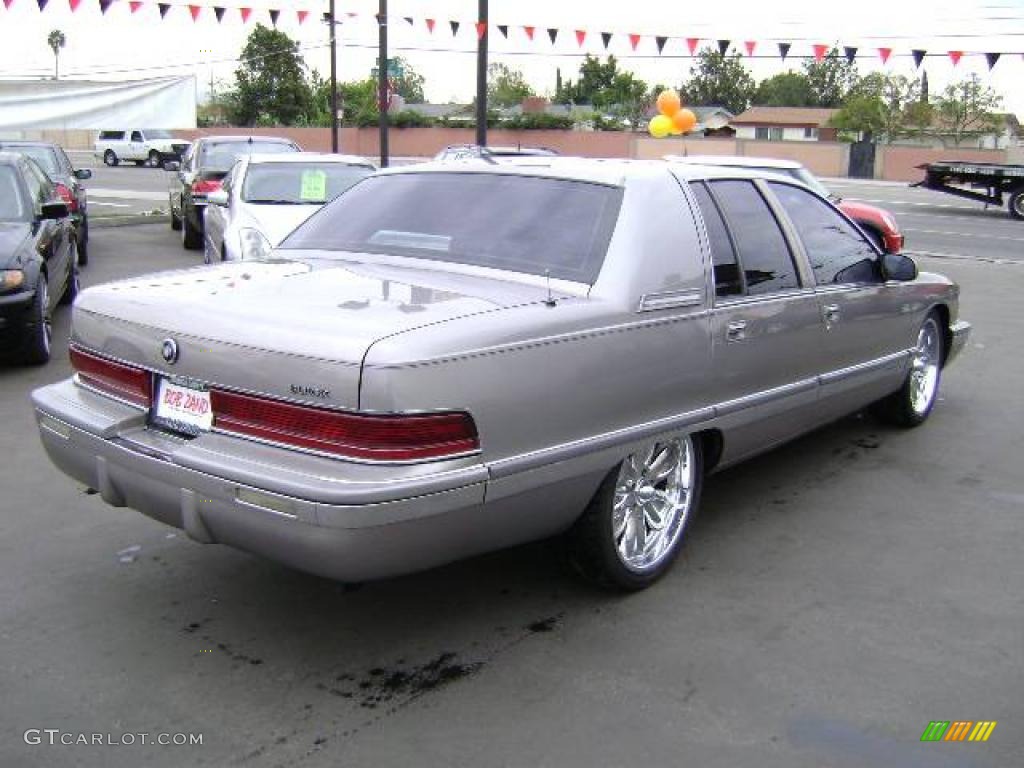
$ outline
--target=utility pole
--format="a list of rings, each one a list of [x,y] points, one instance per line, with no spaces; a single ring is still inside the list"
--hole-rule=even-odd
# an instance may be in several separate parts
[[[335,0],[330,0],[328,18],[330,41],[330,95],[331,127],[331,141],[332,153],[339,153],[338,107],[337,76],[336,24],[335,9]]]
[[[478,35],[477,70],[476,119],[476,144],[482,147],[487,145],[487,83],[488,49],[488,0],[478,0],[478,22],[484,25],[483,33]]]
[[[389,163],[388,130],[388,72],[387,37],[387,0],[379,0],[379,11],[377,19],[379,26],[378,98],[380,118],[379,122],[380,130],[380,167],[387,167]]]

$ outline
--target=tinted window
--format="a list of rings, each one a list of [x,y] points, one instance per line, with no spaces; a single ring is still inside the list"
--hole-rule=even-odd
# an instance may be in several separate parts
[[[50,201],[56,194],[53,188],[52,183],[43,171],[33,161],[29,160],[25,165],[26,171],[26,176],[32,197],[41,204]]]
[[[711,181],[711,189],[723,213],[737,249],[748,294],[756,295],[799,287],[798,275],[787,244],[774,216],[759,192],[750,181]]]
[[[693,184],[692,188],[694,192],[705,223],[711,251],[717,296],[737,295],[743,293],[743,285],[734,249],[720,212],[703,184]]]
[[[198,160],[198,167],[215,171],[220,170],[227,171],[234,163],[239,156],[255,153],[261,154],[291,152],[298,151],[296,147],[289,143],[273,142],[250,142],[243,140],[232,142],[226,142],[206,143],[202,144]]]
[[[5,147],[3,151],[9,151],[21,154],[32,159],[48,174],[52,176],[59,175],[60,171],[57,163],[57,159],[53,150],[47,147],[37,146],[26,146],[13,146]]]
[[[301,204],[322,204],[335,198],[358,181],[372,173],[374,168],[337,163],[283,163],[258,163],[249,165],[242,191],[242,199],[252,203],[267,202]]]
[[[881,281],[876,252],[859,231],[828,205],[818,198],[801,189],[783,184],[771,183],[770,186],[791,219],[802,241],[818,284],[862,282],[874,282]]]
[[[130,141],[135,142],[142,142],[143,140],[142,135],[140,131],[133,131],[130,137]]]
[[[102,131],[99,136],[100,140],[109,141],[118,140],[122,140],[125,134],[121,131]]]
[[[409,173],[368,177],[321,210],[285,240],[280,247],[382,253],[544,275],[547,269],[553,278],[592,283],[598,276],[621,202],[621,188],[569,180],[488,173]]]
[[[30,207],[25,200],[15,167],[10,165],[0,165],[0,221],[16,221],[28,219]]]

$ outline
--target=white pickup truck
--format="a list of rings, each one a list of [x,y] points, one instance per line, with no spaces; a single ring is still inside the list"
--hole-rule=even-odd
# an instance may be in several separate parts
[[[108,166],[116,166],[122,161],[131,161],[138,165],[146,165],[159,168],[166,160],[180,160],[189,146],[189,140],[175,138],[168,130],[134,130],[105,130],[100,132],[94,144],[94,155]]]

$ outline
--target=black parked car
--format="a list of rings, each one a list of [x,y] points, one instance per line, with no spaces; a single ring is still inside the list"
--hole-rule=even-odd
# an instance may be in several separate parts
[[[70,304],[78,293],[78,274],[75,253],[76,241],[68,206],[59,196],[53,183],[35,162],[19,154],[0,152],[0,351],[11,353],[28,363],[41,364],[50,360],[53,314],[57,302]]]
[[[302,149],[290,140],[284,138],[260,136],[208,136],[194,141],[181,162],[171,161],[164,163],[164,169],[177,172],[169,193],[170,224],[173,231],[181,230],[183,247],[189,250],[197,250],[203,247],[204,212],[208,193],[221,189],[222,182],[239,156],[256,153],[261,154],[280,152],[298,152]]]
[[[22,141],[0,141],[0,152],[14,152],[28,156],[36,162],[56,185],[58,195],[68,206],[76,234],[78,254],[78,264],[83,267],[88,261],[88,219],[86,190],[80,182],[92,178],[92,171],[88,169],[75,169],[63,149],[59,145],[48,142]]]

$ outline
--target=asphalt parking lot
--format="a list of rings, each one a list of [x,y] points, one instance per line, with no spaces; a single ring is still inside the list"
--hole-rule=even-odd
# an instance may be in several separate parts
[[[1024,264],[991,262],[1022,258],[1018,241],[938,236],[925,250],[961,258],[920,258],[922,268],[946,273],[962,284],[961,314],[975,325],[969,348],[943,378],[942,401],[921,429],[899,432],[862,415],[851,417],[710,480],[686,551],[668,576],[649,591],[626,597],[597,592],[566,574],[543,542],[413,576],[352,588],[304,575],[223,547],[201,545],[132,511],[109,507],[52,468],[38,443],[28,396],[32,388],[70,375],[64,355],[40,369],[0,364],[0,696],[0,766],[730,766],[918,766],[1017,766],[1024,751],[1024,504],[1021,406]],[[94,230],[85,285],[158,269],[199,264],[164,223]],[[932,720],[998,720],[988,743],[920,743],[922,732]],[[135,742],[128,745],[49,745],[45,729]],[[981,229],[998,237],[1024,238],[1024,227],[993,211]],[[918,228],[950,232],[971,215],[936,210]],[[141,736],[201,733],[202,745],[143,745]],[[57,314],[57,346],[67,343],[68,311]]]

